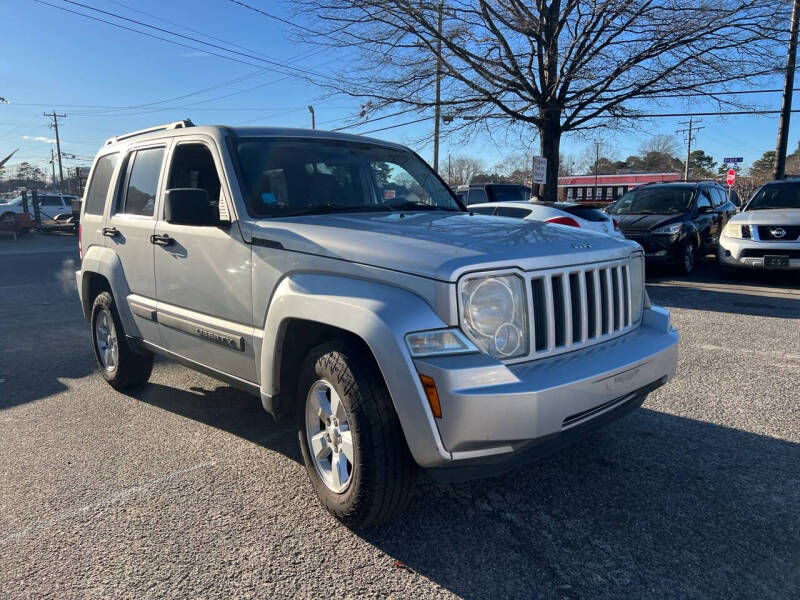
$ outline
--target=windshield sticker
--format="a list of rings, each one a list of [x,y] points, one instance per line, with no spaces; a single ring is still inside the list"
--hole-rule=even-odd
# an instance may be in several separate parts
[[[386,200],[395,199],[396,197],[396,190],[392,189],[385,189],[383,192],[383,198]]]
[[[265,193],[261,193],[261,199],[263,204],[274,204],[277,202],[276,197],[274,193],[270,193],[264,192]]]

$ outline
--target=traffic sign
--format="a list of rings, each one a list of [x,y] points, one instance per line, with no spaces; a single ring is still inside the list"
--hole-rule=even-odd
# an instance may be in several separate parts
[[[734,184],[736,175],[734,169],[733,170],[732,168],[728,170],[727,177],[727,182],[728,186],[732,186]]]
[[[547,157],[533,157],[533,169],[532,184],[546,184],[547,166]]]
[[[725,158],[723,159],[723,163],[729,164],[734,163],[742,163],[743,161],[743,157],[733,157],[731,158]]]

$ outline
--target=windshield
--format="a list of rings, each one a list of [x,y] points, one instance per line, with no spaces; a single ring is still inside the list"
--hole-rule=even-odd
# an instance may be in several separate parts
[[[463,210],[452,194],[428,166],[411,152],[366,143],[343,140],[271,138],[242,138],[237,141],[235,151],[241,169],[242,189],[252,216],[277,217],[317,213],[382,211]]]
[[[689,187],[675,188],[651,188],[637,189],[627,193],[619,199],[610,214],[653,214],[666,215],[685,212],[690,208],[695,189]]]
[[[800,209],[800,182],[778,184],[771,184],[763,187],[756,193],[748,204],[746,210],[789,209]]]
[[[14,206],[18,206],[22,204],[22,198],[23,197],[20,196],[16,197],[6,201],[1,201],[5,204]]]
[[[517,185],[492,185],[487,187],[490,193],[492,202],[529,202],[531,195],[531,190],[525,186]]]

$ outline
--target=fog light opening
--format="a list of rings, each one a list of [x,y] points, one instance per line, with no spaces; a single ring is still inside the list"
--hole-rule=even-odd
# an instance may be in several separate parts
[[[434,417],[437,418],[441,418],[442,414],[440,402],[434,379],[429,376],[420,374],[420,379]]]

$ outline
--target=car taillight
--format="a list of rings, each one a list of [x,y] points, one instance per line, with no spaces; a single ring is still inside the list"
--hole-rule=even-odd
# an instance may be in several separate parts
[[[580,227],[579,223],[575,220],[573,218],[564,216],[564,217],[558,216],[560,217],[554,217],[546,220],[547,223],[557,224],[575,227]]]
[[[78,231],[78,236],[79,256],[82,261],[82,224],[79,224]]]
[[[613,218],[612,219],[613,224],[613,228],[615,231],[619,231],[619,224],[617,220]]]

